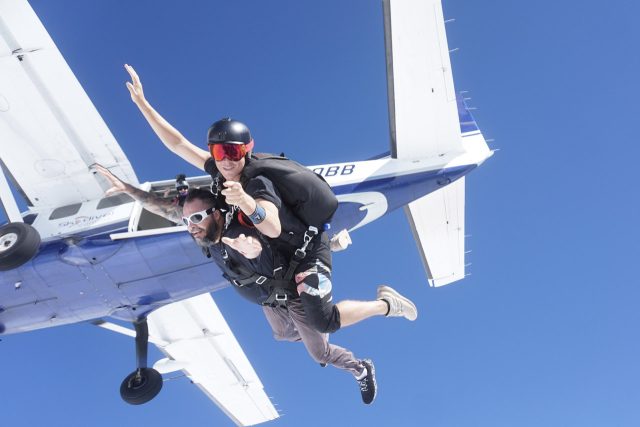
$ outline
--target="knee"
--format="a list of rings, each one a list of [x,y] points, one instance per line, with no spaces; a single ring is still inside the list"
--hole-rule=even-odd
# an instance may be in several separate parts
[[[331,356],[331,350],[328,340],[324,339],[322,345],[318,343],[315,345],[310,346],[308,345],[305,346],[308,353],[311,358],[317,363],[322,364],[326,364],[330,362]]]
[[[330,359],[329,356],[329,352],[327,351],[322,351],[319,349],[315,350],[309,350],[309,354],[313,360],[317,363],[322,364],[328,364]]]
[[[324,333],[332,333],[338,330],[340,326],[336,327],[332,326],[331,318],[327,316],[320,314],[315,314],[310,316],[309,315],[310,326],[319,332]]]
[[[272,328],[273,332],[273,336],[276,341],[295,342],[301,341],[300,335],[293,325],[287,325],[286,327],[276,328]]]
[[[336,331],[340,328],[340,315],[337,307],[333,304],[326,300],[330,299],[330,295],[324,298],[320,298],[303,293],[301,296],[303,302],[305,313],[309,326],[315,330],[322,333],[332,333]]]

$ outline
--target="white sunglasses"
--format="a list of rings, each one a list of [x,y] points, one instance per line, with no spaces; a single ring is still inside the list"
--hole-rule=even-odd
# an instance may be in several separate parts
[[[214,209],[213,207],[212,207],[205,210],[197,212],[192,214],[188,217],[182,217],[182,220],[184,224],[188,226],[190,222],[191,223],[194,224],[198,224],[202,222],[205,218],[213,213]]]

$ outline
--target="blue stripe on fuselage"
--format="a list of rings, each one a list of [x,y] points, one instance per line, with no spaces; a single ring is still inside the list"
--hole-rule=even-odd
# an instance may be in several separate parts
[[[378,192],[384,194],[387,200],[387,212],[392,211],[428,194],[465,175],[478,166],[473,164],[434,171],[429,171],[411,174],[371,179],[359,183],[333,187],[334,192],[338,195],[344,194],[368,192]],[[343,202],[339,206],[331,222],[331,229],[336,231],[352,228],[363,219],[367,213],[359,209],[363,206],[357,203]]]

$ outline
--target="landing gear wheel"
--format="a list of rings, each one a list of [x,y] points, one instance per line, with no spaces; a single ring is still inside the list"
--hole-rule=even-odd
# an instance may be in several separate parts
[[[157,370],[150,368],[142,368],[133,372],[125,378],[120,387],[120,393],[123,400],[128,403],[134,405],[138,405],[143,404],[151,400],[159,393],[162,388],[163,382],[161,374]]]
[[[41,242],[39,233],[31,226],[27,224],[19,222],[13,222],[0,227],[0,271],[5,271],[13,269],[25,263],[34,257],[38,250]]]

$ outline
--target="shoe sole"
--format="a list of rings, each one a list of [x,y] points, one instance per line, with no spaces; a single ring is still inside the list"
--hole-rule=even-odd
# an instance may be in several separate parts
[[[394,289],[390,287],[384,285],[380,285],[377,290],[377,298],[382,299],[386,296],[394,297],[400,300],[408,306],[413,309],[413,314],[405,313],[404,317],[411,321],[417,320],[418,312],[417,308],[413,302],[399,293]]]
[[[378,390],[376,378],[375,373],[375,368],[372,361],[369,359],[363,359],[363,364],[367,363],[366,364],[367,370],[369,370],[369,368],[373,378],[374,391],[374,395],[371,401],[372,402],[365,403],[367,402],[363,402],[368,405],[372,404],[377,396],[377,390]]]

